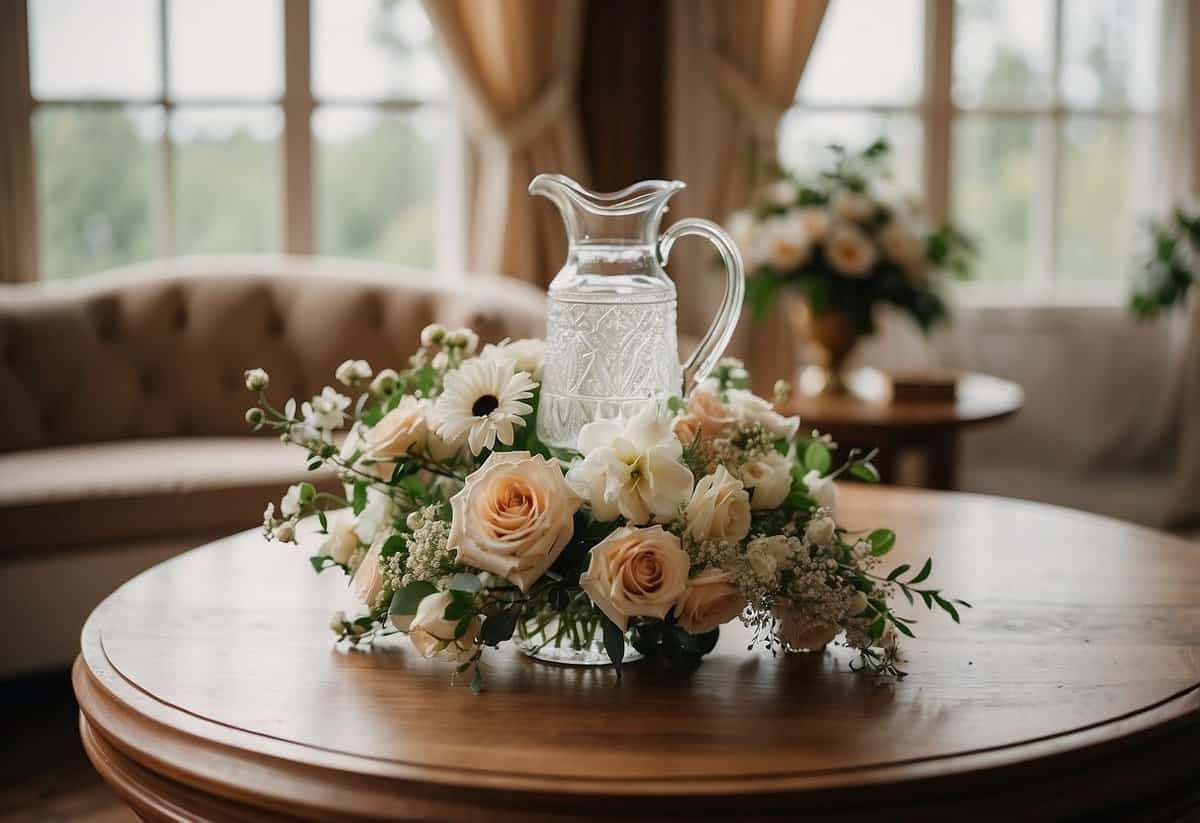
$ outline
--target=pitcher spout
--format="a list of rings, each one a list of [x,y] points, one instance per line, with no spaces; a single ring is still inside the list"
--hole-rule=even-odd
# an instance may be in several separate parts
[[[639,182],[615,192],[605,193],[591,191],[566,175],[543,173],[534,178],[529,186],[529,193],[546,197],[556,205],[562,217],[571,244],[586,243],[625,245],[638,244],[653,245],[658,234],[659,224],[671,196],[686,186],[682,181],[651,180]]]

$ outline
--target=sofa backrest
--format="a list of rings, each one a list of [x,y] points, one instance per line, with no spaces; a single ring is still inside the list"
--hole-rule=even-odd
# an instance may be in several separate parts
[[[273,256],[157,261],[65,283],[0,286],[0,451],[154,436],[227,435],[248,433],[243,415],[252,398],[243,385],[245,368],[264,367],[273,378],[267,397],[279,404],[288,396],[306,398],[333,382],[334,368],[347,357],[366,358],[374,368],[403,368],[418,344],[421,328],[432,322],[475,328],[484,342],[544,334],[544,294],[528,285],[505,277],[471,275],[457,280],[425,271],[338,260]]]

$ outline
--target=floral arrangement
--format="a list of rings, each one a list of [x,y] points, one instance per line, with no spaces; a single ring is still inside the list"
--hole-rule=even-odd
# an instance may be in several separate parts
[[[265,509],[265,537],[295,544],[301,520],[316,518],[321,543],[310,560],[315,570],[339,569],[364,607],[359,615],[335,614],[331,626],[340,639],[352,644],[403,632],[420,655],[445,661],[477,691],[483,684],[483,651],[512,639],[532,655],[564,660],[592,649],[617,667],[637,656],[659,657],[677,666],[692,667],[715,646],[720,626],[739,617],[772,652],[819,650],[839,635],[860,654],[854,667],[902,677],[897,635],[912,636],[912,620],[894,612],[889,600],[897,591],[958,619],[958,601],[922,585],[931,573],[931,561],[914,571],[906,563],[884,574],[879,567],[896,539],[889,529],[851,534],[836,523],[838,477],[878,480],[871,453],[851,452],[838,468],[832,465],[835,446],[827,436],[798,437],[799,422],[748,391],[749,375],[738,361],[727,359],[686,398],[673,398],[669,412],[651,403],[629,420],[597,420],[581,430],[577,453],[553,454],[538,440],[535,424],[543,348],[541,340],[508,341],[479,350],[474,332],[428,326],[408,369],[375,372],[365,361],[346,361],[335,376],[356,398],[329,387],[305,404],[289,399],[280,411],[267,400],[269,377],[261,368],[246,372],[246,384],[258,399],[246,416],[252,427],[270,429],[307,451],[309,469],[336,466],[345,496],[301,482]]]
[[[1131,299],[1130,308],[1135,315],[1141,318],[1149,318],[1184,301],[1194,283],[1200,279],[1200,207],[1176,206],[1167,222],[1150,222],[1151,252],[1142,269],[1141,280]]]
[[[939,290],[947,270],[961,277],[969,277],[974,254],[973,244],[954,227],[931,228],[919,203],[896,192],[886,185],[886,161],[890,151],[887,141],[879,140],[860,152],[850,152],[840,145],[831,146],[833,165],[813,179],[801,180],[781,167],[771,169],[772,180],[759,189],[755,202],[731,215],[726,225],[742,252],[747,273],[747,299],[757,320],[765,317],[780,289],[790,287],[800,293],[814,314],[843,313],[859,335],[874,332],[872,309],[878,303],[889,303],[909,313],[924,331],[946,317],[947,306]]]

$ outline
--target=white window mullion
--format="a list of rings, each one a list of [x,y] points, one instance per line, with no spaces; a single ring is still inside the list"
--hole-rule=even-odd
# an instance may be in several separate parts
[[[311,15],[310,0],[284,0],[284,17],[285,92],[283,102],[284,125],[283,156],[283,180],[284,250],[290,254],[311,254],[314,250],[314,159],[311,120],[315,105],[312,91],[311,68]]]
[[[951,137],[953,110],[951,96],[951,79],[953,52],[954,0],[926,0],[924,99],[922,109],[924,140],[924,165],[925,197],[931,217],[938,223],[948,221],[950,212]]]
[[[1051,102],[1047,112],[1032,119],[1033,183],[1031,190],[1029,245],[1027,268],[1035,279],[1032,287],[1046,289],[1052,288],[1056,279],[1056,267],[1058,239],[1061,228],[1060,209],[1062,198],[1061,144],[1065,112],[1061,104],[1059,85],[1062,59],[1063,29],[1063,0],[1054,0],[1052,30]]]
[[[158,210],[159,218],[157,229],[159,254],[171,258],[176,252],[175,213],[176,209],[175,184],[175,153],[171,135],[174,107],[169,91],[169,52],[168,35],[169,31],[168,16],[168,0],[159,0],[159,68],[162,87],[159,101],[163,115],[163,126],[159,149],[160,179],[157,191],[161,202]]]

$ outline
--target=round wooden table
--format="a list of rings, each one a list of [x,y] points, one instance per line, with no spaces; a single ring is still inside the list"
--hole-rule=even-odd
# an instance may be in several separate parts
[[[447,685],[447,667],[419,659],[402,638],[365,652],[335,648],[326,624],[347,595],[339,574],[313,575],[302,549],[266,544],[249,532],[189,552],[132,580],[104,602],[86,623],[74,674],[83,742],[98,771],[147,819],[403,818],[497,820],[578,816],[797,817],[874,820],[1058,818],[1105,810],[1105,818],[1188,819],[1200,809],[1200,546],[1154,531],[1065,509],[983,496],[854,486],[843,488],[842,519],[849,528],[889,523],[900,535],[890,563],[936,558],[932,583],[976,603],[961,625],[915,608],[920,638],[907,644],[909,679],[881,682],[848,671],[853,652],[837,646],[815,655],[779,657],[746,649],[747,632],[731,623],[714,653],[690,676],[670,675],[648,661],[629,665],[622,683],[610,669],[574,669],[533,661],[506,646],[489,654],[485,693]]]
[[[956,402],[906,403],[890,402],[889,387],[884,376],[870,369],[861,369],[846,379],[852,391],[847,393],[812,395],[798,393],[788,404],[787,413],[800,415],[802,430],[818,429],[831,434],[840,445],[880,449],[875,462],[885,482],[896,482],[896,458],[905,450],[922,452],[926,462],[926,485],[930,488],[948,490],[955,489],[959,435],[964,428],[1001,420],[1017,412],[1024,402],[1023,390],[1013,382],[978,373],[965,373],[959,378]]]

